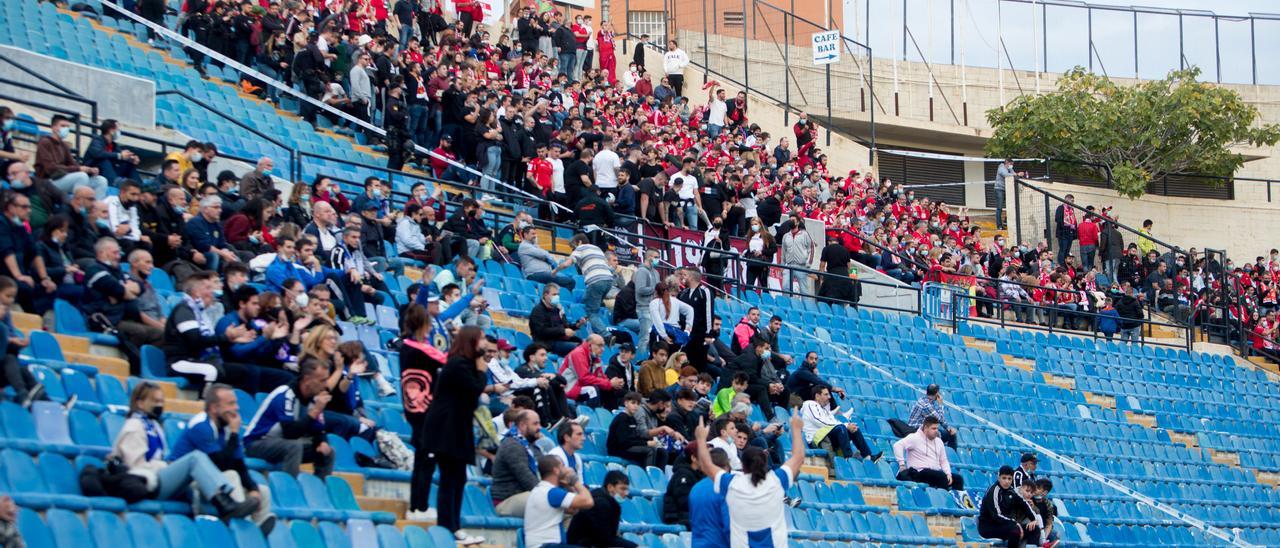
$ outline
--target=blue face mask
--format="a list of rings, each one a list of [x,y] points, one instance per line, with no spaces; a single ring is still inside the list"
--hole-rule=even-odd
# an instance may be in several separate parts
[[[379,199],[379,200],[383,198],[383,192],[380,190],[374,190],[372,195],[375,199]]]
[[[561,301],[560,302],[560,297],[558,294],[553,296],[550,299],[550,304],[553,306],[559,306]]]
[[[100,228],[109,230],[110,227],[108,221],[105,219],[98,219],[95,221],[95,225]]]
[[[2,129],[5,131],[11,131],[16,125],[16,119],[7,119],[3,121],[2,125],[0,125],[0,129]]]
[[[71,132],[71,127],[67,126],[59,128],[58,133],[59,138],[65,140],[70,136]]]
[[[257,245],[261,242],[259,240],[257,237],[251,236],[248,239],[252,244]]]
[[[619,504],[621,504],[625,502],[626,498],[625,496],[615,494],[613,497]]]
[[[762,360],[770,360],[772,356],[772,355],[771,351],[767,350],[766,350],[760,356]]]
[[[752,228],[753,232],[760,232],[761,230],[761,226],[759,225],[752,225]]]

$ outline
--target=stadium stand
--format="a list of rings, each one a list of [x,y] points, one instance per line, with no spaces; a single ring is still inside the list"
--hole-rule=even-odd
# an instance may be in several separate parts
[[[271,268],[254,262],[301,249],[303,223],[290,234],[278,230],[290,207],[304,207],[286,194],[253,227],[261,229],[232,253],[250,265],[249,278],[233,285],[226,260],[215,284],[167,265],[155,269],[132,254],[113,270],[90,256],[68,256],[100,276],[74,278],[88,292],[127,301],[151,291],[155,312],[184,322],[165,325],[164,345],[132,344],[122,316],[103,329],[101,312],[54,289],[47,319],[26,293],[40,290],[0,281],[14,368],[5,367],[6,401],[0,401],[0,542],[21,538],[27,546],[449,547],[476,535],[491,544],[523,547],[530,517],[512,517],[493,498],[503,438],[519,438],[518,415],[503,411],[520,403],[501,393],[519,385],[541,418],[542,439],[515,444],[517,464],[557,444],[558,425],[570,433],[583,424],[582,483],[595,490],[596,504],[610,497],[606,485],[611,470],[624,472],[630,496],[619,496],[617,530],[625,539],[645,547],[698,546],[696,525],[665,518],[684,460],[658,461],[656,451],[640,464],[611,451],[614,424],[657,419],[668,428],[654,443],[674,455],[694,431],[679,413],[706,413],[717,389],[734,390],[716,377],[701,387],[701,379],[671,390],[674,399],[694,403],[693,412],[659,398],[623,405],[621,396],[568,398],[575,359],[588,360],[593,340],[539,363],[546,328],[535,317],[576,329],[598,313],[611,330],[596,363],[599,393],[629,389],[644,369],[605,374],[604,368],[640,366],[648,355],[621,340],[644,336],[644,327],[629,327],[619,304],[628,293],[636,305],[636,290],[622,283],[603,312],[597,275],[635,281],[648,266],[628,246],[624,230],[610,249],[626,265],[613,266],[605,256],[589,256],[592,245],[574,237],[579,228],[551,215],[549,201],[443,177],[448,164],[388,172],[381,143],[395,141],[319,114],[313,125],[289,111],[304,106],[278,90],[245,92],[265,84],[209,61],[198,70],[187,61],[203,57],[129,18],[105,16],[111,6],[90,0],[80,13],[50,3],[18,0],[0,4],[0,43],[156,82],[158,126],[179,131],[218,156],[290,166],[282,181],[305,189],[307,218],[320,220],[319,202],[349,202],[338,221],[371,225],[424,204],[442,216],[415,224],[433,237],[449,211],[446,230],[459,236],[446,258],[380,262],[377,270],[334,251],[343,235],[311,233],[314,260],[337,272],[325,283],[324,272],[302,257],[285,260],[295,274],[273,279]],[[1002,466],[1029,462],[1019,458],[1039,454],[1038,469],[1022,469],[1051,479],[1055,534],[1067,546],[1279,544],[1274,379],[1226,355],[1100,340],[1086,333],[1046,333],[956,320],[953,329],[916,314],[858,305],[825,293],[821,298],[774,289],[725,292],[723,283],[694,284],[674,299],[700,304],[697,289],[705,288],[722,322],[718,332],[703,315],[718,365],[689,323],[672,327],[689,338],[683,358],[700,373],[731,369],[754,343],[739,328],[769,339],[773,357],[760,359],[797,373],[805,352],[815,353],[822,383],[843,390],[836,402],[883,460],[836,454],[830,445],[806,448],[803,468],[776,502],[791,545],[986,545],[980,526],[988,487]],[[424,384],[407,358],[442,363],[455,327],[484,325],[492,357],[484,402],[477,406],[479,446],[469,458],[461,498],[461,525],[453,531],[437,524],[443,488],[455,478],[413,475],[420,463],[400,450],[433,441],[414,394],[434,391],[435,406],[464,387]],[[235,480],[240,501],[250,481],[269,494],[271,519],[250,513],[218,520],[218,506],[189,496],[127,500],[124,491],[89,492],[81,479],[143,439],[144,464],[167,459],[210,427],[209,416],[233,417],[245,450],[205,458]],[[320,410],[324,433],[311,439],[295,474],[281,465],[279,455],[253,450],[261,438],[321,419],[294,414],[316,398],[305,376],[274,385],[223,365],[192,371],[178,362],[208,362],[209,355],[261,358],[242,370],[309,371],[308,360],[323,360],[333,407]],[[943,449],[951,470],[968,481],[963,494],[901,479],[894,422],[915,417],[918,406],[944,405],[945,426],[959,439]],[[907,282],[978,283],[978,268],[994,278],[1003,274],[973,262],[971,254],[918,253],[916,243],[879,253],[855,252],[855,259],[875,255],[881,270]],[[750,402],[726,413],[742,425],[744,457],[754,447],[779,465],[795,448],[788,424],[799,400]],[[549,253],[566,283],[555,303],[544,297],[544,283],[531,281],[517,213],[529,213],[537,242],[524,242]],[[950,215],[942,205],[888,199],[866,211],[883,209],[891,218],[927,222]],[[22,151],[55,132],[28,112],[3,132]],[[938,248],[971,249],[981,232],[966,219],[937,230]],[[181,213],[198,220],[212,207],[196,196],[236,200],[198,187],[183,197]],[[1045,304],[1069,289],[1052,280],[1020,280]],[[802,191],[794,207],[821,221],[838,218]],[[429,513],[410,508],[411,481],[427,482]],[[737,144],[752,133],[743,109],[727,116]],[[889,198],[892,187],[869,182],[840,191]],[[488,246],[467,234],[469,220],[459,214],[478,210]],[[184,5],[169,4],[174,13],[142,15],[175,30]],[[438,307],[421,333],[400,333],[410,319]],[[657,366],[661,376],[684,377],[676,355]],[[787,261],[762,260],[767,269],[786,270],[786,276],[808,276],[804,268],[783,268]],[[399,256],[390,240],[360,258]],[[784,256],[803,232],[778,231]],[[304,182],[330,179],[340,186],[328,195]],[[462,53],[496,55],[487,45],[475,48],[448,41]],[[680,265],[681,284],[693,269],[720,277],[725,271]],[[926,386],[939,384],[946,400],[922,399]],[[206,351],[175,359],[175,353],[212,340]],[[362,33],[351,33],[341,50],[366,45]],[[89,220],[66,195],[66,214]],[[164,394],[159,411],[143,405],[154,393]],[[343,281],[351,259],[362,281]],[[320,272],[321,281],[303,283],[297,273]],[[165,168],[157,153],[140,169]],[[232,219],[213,218],[230,239]],[[47,243],[33,219],[27,236]],[[631,241],[651,245],[676,245],[656,237]],[[231,382],[235,388],[202,392],[197,388]],[[712,251],[715,236],[687,250]],[[738,323],[758,308],[764,321]],[[388,185],[365,185],[366,177],[386,177]],[[167,187],[145,189],[168,201]],[[673,176],[679,156],[663,159]],[[318,463],[330,452],[333,473]],[[107,193],[120,203],[117,181]],[[689,224],[710,229],[710,217]],[[16,208],[10,191],[0,204]],[[211,45],[204,29],[191,34]],[[1052,272],[1063,259],[1038,267]],[[660,273],[678,265],[660,260]]]

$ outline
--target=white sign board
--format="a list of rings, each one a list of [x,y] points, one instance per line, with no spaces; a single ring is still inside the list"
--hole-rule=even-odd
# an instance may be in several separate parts
[[[839,62],[841,54],[841,40],[837,30],[814,33],[812,37],[813,63],[816,65],[825,65]]]

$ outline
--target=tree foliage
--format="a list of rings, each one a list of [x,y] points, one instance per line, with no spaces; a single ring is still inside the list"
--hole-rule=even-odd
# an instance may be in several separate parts
[[[1059,78],[1055,93],[1021,96],[1004,107],[987,111],[987,119],[995,130],[985,149],[993,157],[1035,156],[1085,164],[1102,176],[1110,172],[1114,187],[1120,194],[1132,198],[1141,197],[1150,181],[1172,173],[1229,176],[1243,164],[1244,158],[1230,149],[1236,145],[1271,146],[1280,141],[1280,126],[1259,123],[1259,111],[1230,89],[1198,81],[1199,68],[1174,71],[1162,80],[1146,81],[1133,85],[1119,85],[1109,79],[1077,67]]]

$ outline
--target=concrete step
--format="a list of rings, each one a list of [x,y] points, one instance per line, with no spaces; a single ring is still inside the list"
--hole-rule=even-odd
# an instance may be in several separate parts
[[[165,407],[167,412],[191,414],[197,414],[205,411],[204,404],[202,401],[177,398],[166,398]]]
[[[66,353],[90,354],[92,345],[88,338],[57,333],[53,334],[63,352],[65,357]]]
[[[388,512],[394,515],[399,519],[404,517],[408,507],[408,501],[388,498],[376,497],[357,496],[356,499],[359,507],[365,511],[378,512],[376,511]]]
[[[34,330],[43,330],[43,321],[40,316],[33,314],[21,312],[12,312],[11,316],[14,326],[18,329],[28,333]]]
[[[404,275],[413,281],[418,282],[422,281],[423,274],[423,270],[419,268],[406,266],[404,269]]]
[[[397,519],[395,527],[402,530],[407,526],[416,526],[425,530],[437,524],[435,521],[419,521],[413,520]]]
[[[869,505],[878,506],[888,508],[892,511],[897,511],[896,503],[897,499],[896,492],[893,488],[875,486],[859,485],[865,501]]]
[[[87,353],[69,352],[64,349],[63,355],[68,362],[90,365],[97,367],[100,373],[127,378],[130,373],[130,367],[128,362],[120,358],[116,358]]]
[[[347,481],[351,488],[353,493],[357,493],[359,501],[359,495],[365,492],[365,478],[362,474],[349,472],[334,472],[333,475],[341,477]],[[308,466],[304,464],[303,466]]]
[[[1034,362],[1020,358],[1004,355],[1002,354],[1001,356],[1006,365],[1024,370],[1032,373],[1035,369]]]
[[[1046,383],[1068,390],[1075,390],[1075,379],[1072,377],[1058,376],[1048,373],[1043,374]]]
[[[1132,423],[1141,425],[1150,428],[1156,428],[1156,417],[1141,413],[1136,413],[1132,411],[1125,411],[1125,415],[1127,420]]]
[[[1238,453],[1218,451],[1213,449],[1208,449],[1213,462],[1221,464],[1224,464],[1236,467],[1240,467],[1240,457]]]
[[[820,477],[824,483],[829,479],[830,472],[825,463],[822,466],[806,464],[801,466],[801,474],[812,474]]]
[[[1087,403],[1111,409],[1115,409],[1115,397],[1097,394],[1089,392],[1084,392]]]

